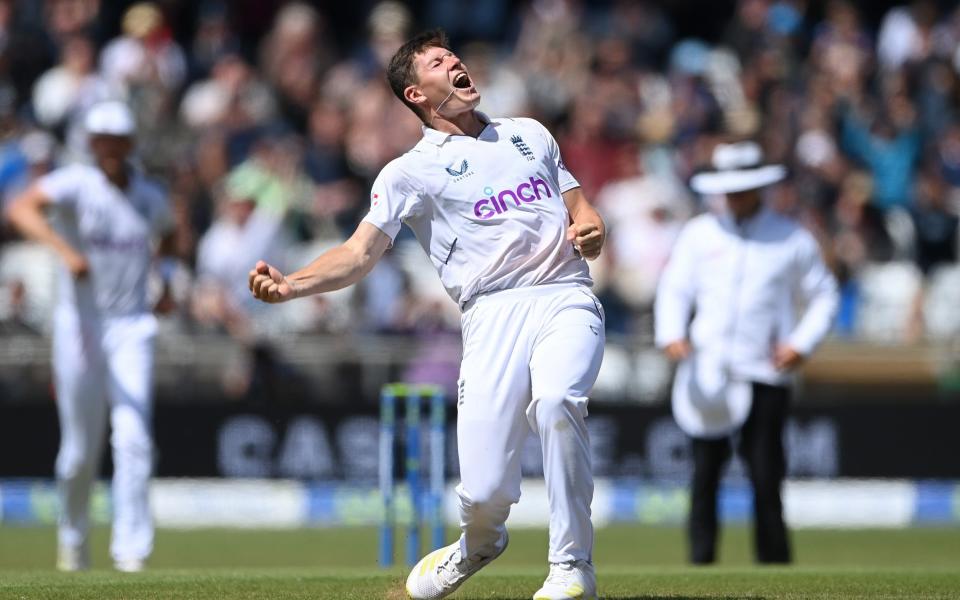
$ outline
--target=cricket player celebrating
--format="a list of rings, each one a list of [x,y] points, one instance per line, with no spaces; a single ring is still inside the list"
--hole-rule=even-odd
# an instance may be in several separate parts
[[[172,221],[165,194],[126,161],[132,149],[136,120],[126,104],[113,101],[92,106],[84,119],[96,165],[72,165],[53,171],[16,198],[9,208],[9,219],[25,236],[50,246],[62,258],[58,301],[53,318],[53,367],[61,435],[60,447],[55,467],[61,502],[58,537],[58,569],[72,571],[88,568],[88,517],[91,486],[100,464],[108,405],[112,432],[110,440],[113,452],[113,532],[110,552],[118,571],[140,571],[153,546],[153,526],[148,505],[148,485],[153,458],[150,428],[153,346],[157,323],[146,303],[146,288],[155,239],[170,229]],[[51,208],[57,227],[51,225],[43,211]]]
[[[592,282],[584,258],[597,258],[604,242],[604,224],[561,161],[556,141],[542,125],[531,119],[491,118],[475,110],[481,98],[465,66],[449,48],[443,31],[423,33],[402,46],[389,63],[388,78],[394,93],[423,120],[423,139],[410,151],[386,165],[372,187],[370,211],[350,239],[289,276],[260,261],[250,273],[249,284],[255,297],[271,303],[345,287],[362,279],[392,242],[404,222],[410,227],[435,266],[446,289],[461,308],[464,353],[458,389],[458,447],[462,482],[457,486],[462,534],[458,541],[426,556],[416,565],[406,581],[407,594],[414,599],[442,599],[506,549],[508,538],[505,523],[511,507],[520,498],[521,446],[531,430],[540,436],[550,512],[549,575],[534,599],[597,598],[592,556],[593,532],[590,516],[593,485],[586,425],[587,397],[600,368],[605,337],[602,307],[589,289]]]

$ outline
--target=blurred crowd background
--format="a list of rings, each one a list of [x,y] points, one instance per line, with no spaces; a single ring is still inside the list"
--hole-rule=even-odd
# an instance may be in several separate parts
[[[771,162],[787,164],[792,177],[770,191],[769,201],[813,230],[842,285],[843,303],[833,337],[882,344],[955,343],[960,336],[960,276],[957,264],[960,203],[960,8],[953,2],[746,0],[713,3],[628,0],[533,0],[294,2],[175,0],[131,3],[102,0],[0,0],[0,193],[4,204],[50,168],[87,158],[81,117],[88,106],[105,98],[125,98],[139,116],[138,162],[167,187],[177,217],[176,260],[159,263],[153,289],[165,332],[178,335],[223,335],[261,349],[261,341],[315,335],[404,334],[431,340],[423,352],[448,353],[456,344],[458,316],[421,251],[406,232],[362,286],[278,307],[257,306],[246,289],[246,272],[261,257],[285,268],[300,266],[349,235],[367,209],[367,190],[380,169],[419,140],[421,123],[391,94],[383,73],[388,58],[409,35],[426,28],[445,27],[483,94],[480,110],[499,116],[531,116],[544,122],[559,141],[564,160],[609,224],[607,251],[591,268],[607,311],[611,339],[650,340],[655,285],[683,222],[703,210],[717,210],[722,199],[696,196],[686,185],[693,172],[708,167],[710,152],[718,141],[757,139]],[[0,336],[47,335],[56,258],[1,226],[0,231]]]

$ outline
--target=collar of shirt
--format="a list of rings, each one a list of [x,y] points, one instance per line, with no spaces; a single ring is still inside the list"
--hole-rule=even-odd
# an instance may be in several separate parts
[[[117,186],[113,181],[109,179],[106,173],[94,163],[95,171],[97,175],[102,181],[106,185],[120,191],[123,195],[128,195],[139,185],[143,175],[142,171],[132,162],[127,162],[127,185],[124,187]]]
[[[771,214],[771,210],[766,204],[762,204],[758,211],[753,215],[743,220],[738,222],[730,211],[726,210],[719,214],[718,218],[722,226],[729,231],[732,231],[744,234],[751,232],[755,226],[763,221]]]
[[[443,145],[450,137],[458,135],[439,131],[422,123],[421,128],[423,135],[423,139],[428,142],[439,147]],[[480,111],[475,111],[479,119],[486,125],[490,125],[493,123],[486,114]],[[480,135],[483,135],[484,128]]]

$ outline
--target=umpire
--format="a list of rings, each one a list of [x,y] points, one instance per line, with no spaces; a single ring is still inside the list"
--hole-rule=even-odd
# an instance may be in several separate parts
[[[830,328],[838,303],[836,281],[823,263],[816,240],[796,222],[764,206],[761,189],[781,181],[787,173],[783,165],[763,165],[760,147],[751,142],[718,145],[713,154],[713,170],[695,175],[690,184],[700,194],[726,196],[725,210],[718,214],[706,213],[691,220],[680,234],[658,288],[655,309],[656,342],[671,359],[679,362],[672,390],[673,415],[681,428],[691,437],[694,466],[689,523],[690,561],[697,565],[714,562],[718,529],[717,494],[723,470],[734,448],[746,463],[754,494],[756,561],[763,563],[787,563],[792,559],[782,512],[781,489],[786,469],[783,433],[789,404],[791,373],[811,353]]]

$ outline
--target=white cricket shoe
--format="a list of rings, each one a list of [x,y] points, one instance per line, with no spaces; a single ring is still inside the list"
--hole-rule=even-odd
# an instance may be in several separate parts
[[[451,594],[468,578],[502,554],[508,543],[508,533],[504,532],[494,552],[487,556],[476,555],[465,559],[461,557],[460,541],[434,551],[427,555],[416,564],[406,580],[406,592],[412,600],[438,600]]]
[[[549,573],[542,587],[533,595],[533,600],[598,600],[595,571],[592,563],[582,560],[560,563],[551,563]]]
[[[73,572],[86,570],[90,568],[89,552],[88,548],[85,544],[80,546],[73,546],[59,545],[58,548],[56,568],[60,571],[67,572]]]
[[[119,559],[114,561],[114,568],[118,571],[128,573],[135,573],[142,572],[145,568],[145,562],[140,559]]]

